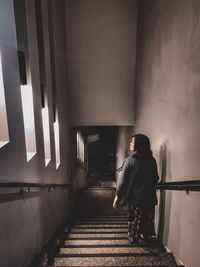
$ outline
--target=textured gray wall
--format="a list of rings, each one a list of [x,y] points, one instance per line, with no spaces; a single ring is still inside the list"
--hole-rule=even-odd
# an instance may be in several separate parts
[[[25,182],[58,183],[66,183],[70,181],[68,160],[69,156],[68,130],[69,126],[67,109],[66,66],[66,59],[65,55],[66,49],[65,38],[64,40],[65,32],[64,1],[53,0],[53,17],[55,40],[54,46],[56,50],[55,58],[56,83],[58,94],[57,101],[61,133],[60,137],[61,155],[61,166],[56,170],[54,143],[53,122],[52,87],[51,79],[48,28],[47,5],[47,0],[42,1],[43,15],[43,25],[45,32],[44,40],[45,46],[45,54],[46,74],[47,82],[46,87],[49,100],[51,132],[52,158],[51,163],[45,168],[43,141],[39,73],[37,40],[34,4],[34,0],[26,1],[26,16],[28,32],[28,41],[29,47],[26,48],[29,54],[29,67],[32,80],[35,114],[37,153],[28,163],[26,160],[26,156],[20,88],[19,71],[18,66],[17,45],[14,12],[12,0],[0,0],[0,46],[2,53],[4,77],[5,91],[7,107],[10,142],[5,146],[0,149],[0,182]],[[23,200],[9,201],[0,204],[0,265],[6,267],[20,267],[34,256],[34,254],[40,250],[42,245],[53,235],[69,216],[72,199],[71,190],[61,190],[51,191],[43,190],[35,197]],[[19,189],[1,189],[0,194],[8,192],[19,192]],[[62,94],[59,93],[62,88]]]
[[[141,1],[139,23],[139,36],[137,56],[136,93],[136,123],[135,132],[142,132],[146,134],[151,138],[153,151],[159,163],[160,172],[163,180],[171,181],[200,179],[200,166],[199,162],[200,154],[200,144],[199,140],[200,134],[199,114],[200,112],[200,59],[199,55],[200,47],[200,2],[196,0],[151,1]],[[163,238],[164,242],[175,255],[177,259],[181,259],[188,267],[199,267],[200,241],[199,227],[200,217],[200,193],[171,192],[167,191],[165,198],[165,216]]]
[[[0,211],[1,215],[0,220],[0,256],[1,266],[6,267],[22,267],[26,263],[32,259],[35,254],[40,252],[44,244],[63,226],[66,219],[70,217],[73,196],[71,190],[66,189],[66,190],[59,189],[57,190],[48,192],[47,190],[44,190],[35,197],[23,200],[18,200],[10,202],[0,203]]]
[[[135,63],[136,41],[137,15],[137,0],[83,0],[67,0],[66,11],[67,43],[68,71],[70,94],[70,112],[72,124],[77,125],[133,125],[134,121],[133,110],[133,97],[134,83]]]

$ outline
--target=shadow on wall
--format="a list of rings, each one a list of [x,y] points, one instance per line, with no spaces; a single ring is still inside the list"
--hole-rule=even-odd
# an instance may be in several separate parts
[[[166,195],[166,191],[164,190],[165,191],[160,191],[159,202],[159,208],[158,229],[158,239],[162,242],[167,242],[167,240],[169,232],[169,226],[171,210],[171,206],[172,192],[170,191],[167,192],[167,197]],[[170,149],[169,142],[165,142],[160,146],[159,155],[159,160],[160,172],[159,170],[160,176],[160,182],[162,183],[166,182],[170,182],[170,180],[166,181],[167,177],[171,177],[170,166]]]

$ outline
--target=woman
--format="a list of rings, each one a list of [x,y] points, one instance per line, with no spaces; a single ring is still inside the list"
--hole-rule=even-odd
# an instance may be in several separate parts
[[[146,136],[141,134],[133,135],[130,145],[130,150],[134,152],[133,155],[125,159],[123,166],[122,173],[120,179],[117,184],[116,196],[113,203],[113,207],[116,208],[118,204],[124,205],[128,204],[129,209],[128,224],[128,236],[130,243],[136,245],[140,244],[143,245],[148,242],[148,236],[155,235],[154,226],[154,216],[155,206],[157,203],[157,199],[155,185],[159,179],[156,162],[153,156],[151,151],[149,138]]]

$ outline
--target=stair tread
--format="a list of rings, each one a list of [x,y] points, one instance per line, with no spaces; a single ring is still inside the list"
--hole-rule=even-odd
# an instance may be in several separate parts
[[[130,266],[134,265],[141,266],[161,266],[159,265],[168,266],[177,266],[173,257],[170,253],[166,255],[161,257],[155,256],[146,257],[148,256],[139,257],[131,256],[126,257],[122,256],[100,257],[78,257],[80,258],[74,257],[56,257],[55,260],[54,265],[57,266],[110,266]]]
[[[88,225],[93,226],[97,225],[102,226],[112,226],[110,225],[114,226],[121,225],[123,226],[124,225],[128,225],[128,221],[126,222],[119,222],[121,221],[115,222],[117,221],[113,222],[104,222],[98,223],[100,222],[94,222],[92,223],[88,221],[89,222],[77,222],[73,225],[75,226],[82,225]]]
[[[124,233],[126,232],[127,234],[127,227],[121,228],[117,227],[119,228],[74,228],[69,232],[72,233],[106,233],[104,232],[109,233],[120,233],[124,232]]]
[[[156,265],[156,267],[186,267],[183,265]],[[155,265],[130,265],[127,267],[139,267],[137,266],[142,267],[155,267]],[[98,267],[109,267],[111,266],[105,265],[98,265]],[[80,267],[80,264],[79,266],[75,265],[71,266],[68,266],[66,267]],[[51,266],[47,266],[48,267],[56,267],[56,265],[49,265]],[[65,267],[67,266],[66,265],[59,265],[59,267]],[[115,265],[112,267],[116,266],[117,267],[119,266]],[[46,264],[45,266],[43,267],[46,267]],[[82,266],[84,266],[83,264]]]
[[[82,222],[87,221],[91,222],[100,221],[107,221],[109,222],[112,221],[110,222],[115,221],[126,221],[129,219],[126,217],[122,217],[124,218],[120,217],[112,218],[114,217],[107,218],[103,217],[101,218],[96,218],[90,219],[92,218],[79,219],[79,221],[84,221]]]
[[[113,225],[115,226],[111,225],[107,225],[107,226],[99,224],[101,225],[97,226],[99,225],[91,225],[93,226],[86,225],[78,226],[78,225],[73,227],[73,229],[116,229],[120,228],[123,229],[127,229],[127,224],[119,225]]]
[[[127,218],[128,217],[127,214],[123,214],[125,215],[100,215],[96,216],[98,215],[94,216],[86,217],[81,217],[83,218],[87,218],[91,219],[96,218]]]
[[[94,221],[88,221],[84,220],[86,221],[78,221],[77,220],[76,225],[79,224],[104,224],[102,225],[107,224],[112,224],[110,225],[115,224],[128,224],[128,220],[117,220],[119,221],[115,220],[111,221],[105,220],[99,221],[101,220],[97,221],[98,220]]]
[[[75,248],[61,248],[60,250],[60,254],[101,254],[120,253],[149,253],[147,254],[156,253],[160,253],[163,251],[161,247],[92,247],[94,248],[90,247],[89,248],[85,247],[79,248],[73,247]]]
[[[109,246],[116,245],[126,245],[130,246],[130,244],[127,238],[119,239],[93,239],[89,238],[91,239],[69,239],[65,240],[65,246],[70,245],[84,245],[82,246],[91,245],[105,245]],[[160,246],[160,244],[156,243],[158,244],[152,244],[151,247],[156,246]]]
[[[138,253],[134,252],[119,252],[113,253],[115,252],[111,252],[109,253],[81,253],[83,254],[77,253],[61,253],[56,255],[56,257],[61,258],[71,257],[72,258],[86,258],[84,257],[92,258],[101,257],[99,258],[110,257],[108,258],[113,257],[164,257],[166,253],[167,254],[169,253],[165,252],[150,252],[152,253],[145,252],[141,253],[143,252]]]
[[[68,238],[127,238],[127,232],[121,233],[109,233],[111,232],[105,233],[98,232],[94,233],[90,233],[84,232],[86,233],[70,233],[68,236]]]

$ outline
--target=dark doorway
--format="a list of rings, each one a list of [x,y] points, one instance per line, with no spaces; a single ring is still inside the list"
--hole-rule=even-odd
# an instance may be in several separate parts
[[[115,183],[116,161],[116,142],[118,127],[108,126],[98,126],[94,127],[88,127],[88,186],[109,186]]]

